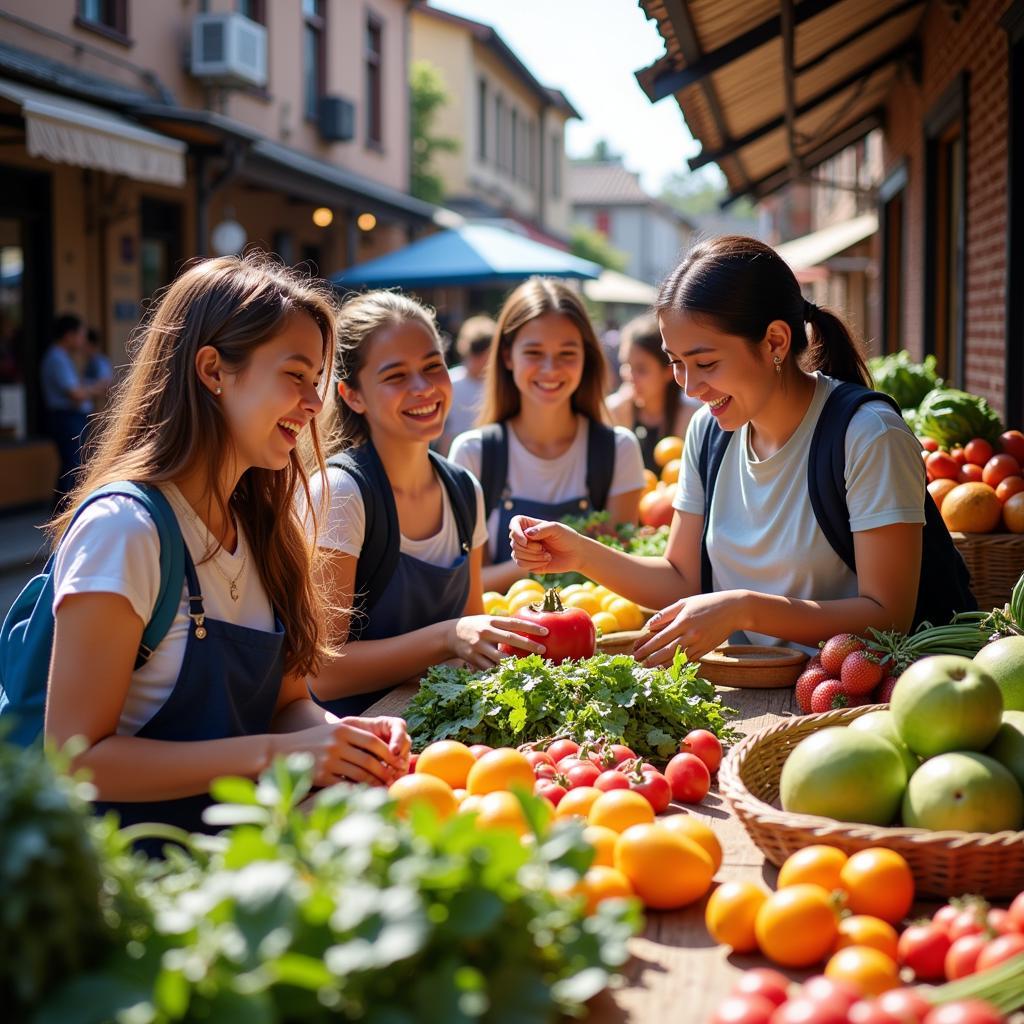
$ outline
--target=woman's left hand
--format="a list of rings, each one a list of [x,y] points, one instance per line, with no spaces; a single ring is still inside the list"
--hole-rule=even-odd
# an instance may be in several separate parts
[[[677,648],[683,648],[689,661],[695,661],[722,643],[735,631],[742,628],[742,604],[745,594],[741,591],[724,591],[717,593],[695,595],[681,599],[656,613],[647,624],[648,635],[637,642],[633,652],[636,659],[649,667],[671,664]]]

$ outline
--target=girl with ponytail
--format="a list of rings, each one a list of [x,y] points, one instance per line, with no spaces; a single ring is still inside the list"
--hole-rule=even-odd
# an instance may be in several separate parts
[[[915,618],[922,561],[922,536],[927,498],[919,445],[897,411],[867,387],[870,379],[858,347],[841,317],[806,300],[791,269],[771,247],[749,237],[727,236],[700,242],[663,283],[655,306],[665,350],[678,385],[701,405],[688,429],[669,543],[663,559],[636,558],[581,537],[564,526],[522,517],[512,523],[513,555],[522,568],[535,572],[579,571],[641,604],[660,609],[637,646],[637,657],[653,665],[669,662],[679,646],[694,660],[725,641],[761,643],[791,642],[813,649],[820,639],[844,632],[862,633],[870,627],[906,630]],[[843,509],[837,531],[816,495],[820,466],[819,450],[839,455],[838,489],[846,485],[832,507]]]

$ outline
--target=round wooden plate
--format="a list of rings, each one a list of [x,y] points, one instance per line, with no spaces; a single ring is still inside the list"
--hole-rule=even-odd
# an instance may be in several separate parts
[[[700,675],[708,681],[716,684],[741,688],[779,688],[793,686],[809,656],[802,651],[788,647],[753,645],[726,645],[710,652],[701,659]]]
[[[605,634],[598,638],[596,642],[596,648],[598,652],[611,655],[624,654],[632,654],[636,642],[642,637],[649,635],[646,630],[635,630],[631,631],[621,631]]]

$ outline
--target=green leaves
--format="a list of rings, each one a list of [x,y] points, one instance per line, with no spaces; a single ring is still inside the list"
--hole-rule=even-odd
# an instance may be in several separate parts
[[[438,739],[455,738],[464,742],[514,746],[564,733],[579,741],[604,735],[628,745],[641,757],[668,759],[677,751],[679,738],[691,729],[706,728],[727,742],[735,736],[725,717],[734,711],[722,705],[713,686],[698,676],[696,666],[679,653],[669,669],[645,669],[631,657],[601,655],[557,667],[535,655],[523,659],[507,658],[488,673],[477,675],[465,670],[438,665],[429,671],[408,710],[407,721],[417,749]]]

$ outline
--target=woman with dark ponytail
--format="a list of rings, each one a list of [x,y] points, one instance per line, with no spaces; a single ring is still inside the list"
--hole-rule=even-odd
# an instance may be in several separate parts
[[[806,300],[791,269],[772,248],[752,238],[726,236],[699,243],[662,285],[655,307],[666,352],[680,388],[704,405],[694,416],[687,435],[671,533],[665,557],[639,559],[581,537],[564,526],[521,517],[512,523],[513,555],[522,568],[535,572],[580,571],[633,601],[663,609],[652,619],[635,655],[649,664],[667,663],[679,646],[694,660],[725,641],[763,643],[786,641],[812,649],[821,639],[843,632],[909,628],[928,601],[922,574],[922,533],[928,500],[919,445],[895,408],[873,391],[862,354],[838,315]],[[924,536],[932,540],[934,506]]]

